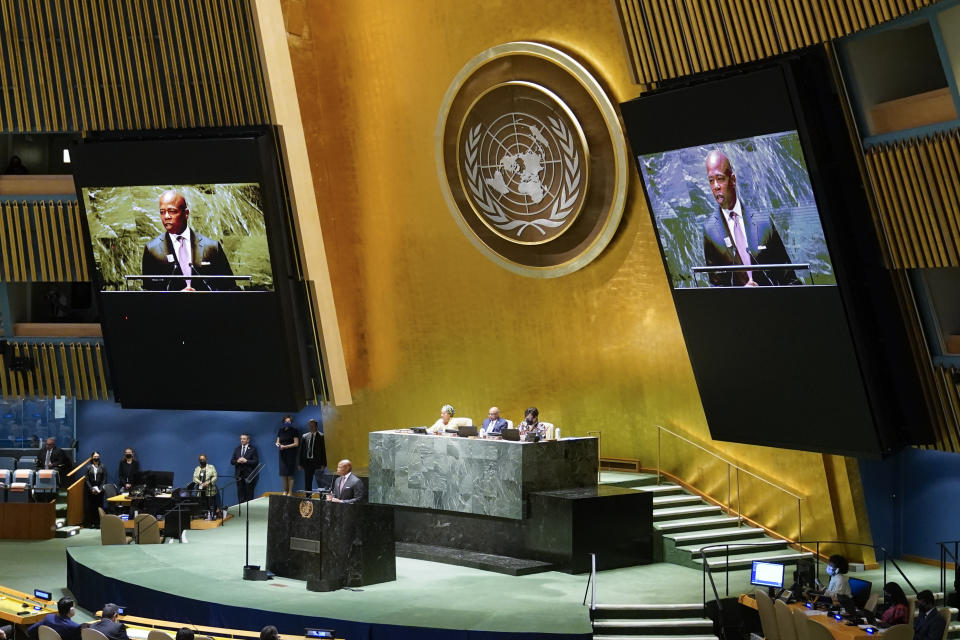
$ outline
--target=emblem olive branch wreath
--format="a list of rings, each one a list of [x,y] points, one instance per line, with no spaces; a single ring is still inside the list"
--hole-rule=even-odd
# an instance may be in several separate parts
[[[559,194],[555,197],[548,216],[527,220],[513,218],[504,209],[495,195],[485,186],[480,170],[479,146],[482,136],[483,123],[479,123],[468,132],[465,148],[465,159],[464,166],[467,176],[467,185],[474,198],[477,206],[496,228],[504,232],[515,230],[518,238],[527,227],[535,227],[542,235],[546,235],[544,228],[555,228],[564,224],[566,219],[573,210],[579,196],[581,183],[580,157],[575,146],[574,136],[563,122],[552,117],[548,117],[551,130],[557,138],[564,161],[562,165],[563,177]]]

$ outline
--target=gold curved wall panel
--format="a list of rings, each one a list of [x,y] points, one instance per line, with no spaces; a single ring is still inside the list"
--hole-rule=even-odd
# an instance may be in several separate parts
[[[893,266],[900,269],[960,266],[960,185],[955,178],[960,172],[960,131],[951,131],[934,136],[872,147],[866,153],[867,165],[877,198],[877,207],[884,235],[889,246]]]
[[[118,130],[238,125],[268,123],[269,119],[250,9],[246,0],[0,0],[0,130],[7,132]]]
[[[65,395],[84,400],[107,400],[109,386],[101,344],[94,342],[67,343],[50,340],[34,340],[30,341],[10,341],[7,356],[0,354],[0,391],[3,397],[54,397]],[[26,361],[25,367],[12,367],[14,360]]]
[[[21,202],[0,202],[0,281],[9,282],[37,281],[42,282],[88,281],[92,278],[88,269],[85,242],[83,238],[78,204],[74,202],[51,201]]]
[[[645,85],[724,67],[758,60],[840,37],[901,16],[934,3],[936,0],[730,0],[720,3],[709,0],[614,0],[634,81]]]
[[[601,429],[603,456],[638,459],[645,468],[656,465],[658,423],[692,437],[731,459],[752,461],[750,468],[805,495],[804,538],[869,540],[866,520],[838,525],[835,508],[858,514],[858,478],[849,478],[844,465],[828,456],[711,441],[638,175],[632,170],[628,201],[619,231],[603,254],[583,270],[555,280],[530,279],[501,269],[476,251],[457,227],[445,205],[437,175],[433,137],[442,100],[452,78],[477,53],[507,41],[532,40],[562,48],[590,67],[617,103],[637,96],[632,72],[619,47],[620,25],[608,0],[584,0],[559,6],[548,0],[453,3],[442,0],[408,0],[378,4],[342,0],[306,3],[290,0],[285,3],[289,45],[297,87],[354,402],[324,417],[330,455],[351,458],[360,467],[367,465],[369,431],[433,423],[445,401],[478,423],[494,403],[513,421],[531,404],[570,436]],[[681,463],[691,456],[685,445],[664,442],[663,455]],[[788,524],[795,505],[769,516]],[[723,486],[724,477],[705,478],[706,486]]]

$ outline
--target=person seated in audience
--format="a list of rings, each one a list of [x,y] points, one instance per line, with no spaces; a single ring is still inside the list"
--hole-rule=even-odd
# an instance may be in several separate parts
[[[101,462],[101,456],[98,451],[94,451],[91,456],[91,461],[85,470],[84,485],[85,492],[84,499],[84,526],[90,528],[98,528],[100,520],[99,511],[104,505],[103,487],[107,480],[106,471]]]
[[[117,487],[120,492],[124,493],[128,493],[133,486],[136,475],[140,470],[140,464],[136,457],[135,451],[129,447],[124,450],[124,454],[119,464],[117,479]]]
[[[260,640],[279,640],[279,636],[278,629],[272,625],[268,625],[263,628],[260,633]]]
[[[889,626],[907,623],[909,615],[907,598],[899,584],[892,582],[888,582],[883,589],[883,598],[886,608],[880,617],[879,622],[881,626]]]
[[[524,418],[518,425],[521,438],[528,441],[538,441],[546,438],[546,429],[544,425],[539,422],[539,410],[535,407],[530,407],[525,411]]]
[[[946,623],[935,605],[934,596],[930,590],[924,590],[918,593],[916,602],[917,612],[914,622],[914,640],[939,640],[943,637]]]
[[[455,414],[455,410],[453,406],[449,404],[444,404],[441,408],[440,418],[428,429],[428,433],[443,435],[448,425],[451,429],[450,421]]]
[[[187,627],[182,627],[176,632],[175,640],[194,640],[195,636],[195,632],[191,629]]]
[[[0,640],[15,640],[14,628],[15,627],[11,624],[0,626]]]
[[[482,421],[482,432],[487,436],[499,436],[501,431],[507,426],[507,421],[501,418],[499,408],[494,406],[489,409],[487,418]]]
[[[103,606],[100,620],[90,625],[90,628],[100,632],[109,640],[129,640],[125,625],[119,622],[119,606],[113,603],[108,603]]]
[[[61,597],[57,603],[57,613],[49,613],[42,619],[28,628],[27,633],[30,638],[38,638],[38,628],[42,625],[50,628],[57,632],[62,640],[81,640],[81,626],[70,619],[76,614],[74,599],[67,597]],[[8,636],[10,640],[13,640],[12,636]]]
[[[844,556],[837,554],[829,556],[826,572],[830,579],[827,587],[823,590],[822,595],[835,599],[839,596],[852,596],[852,592],[846,575],[849,569],[849,565],[847,560]]]
[[[55,438],[50,437],[45,440],[45,447],[38,451],[36,463],[36,470],[46,470],[53,469],[58,472],[58,482],[61,486],[66,480],[66,474],[72,469],[73,461],[69,454],[61,448],[57,447]]]

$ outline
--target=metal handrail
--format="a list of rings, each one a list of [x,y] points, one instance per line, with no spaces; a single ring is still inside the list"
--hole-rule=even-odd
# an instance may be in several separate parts
[[[586,605],[587,596],[589,592],[591,602],[590,607],[591,611],[596,609],[596,581],[597,577],[596,570],[596,553],[590,553],[591,559],[591,570],[588,577],[588,581],[583,600],[583,604]]]
[[[801,501],[807,497],[798,495],[787,489],[744,468],[697,443],[661,425],[657,425],[657,485],[661,483],[662,470],[661,455],[661,432],[665,432],[685,442],[727,464],[728,468],[727,473],[728,478],[727,487],[727,509],[729,515],[733,510],[731,495],[732,490],[730,474],[731,470],[735,470],[736,482],[736,492],[738,525],[743,523],[743,515],[741,510],[740,477],[741,472],[762,482],[790,496],[797,501],[798,528],[797,533],[798,538],[802,537],[802,516]]]
[[[960,556],[960,540],[947,541],[937,542],[940,552],[940,580],[941,592],[947,594],[947,581],[946,577],[948,557],[949,556],[955,564],[954,573],[955,573],[954,586],[955,592],[960,586],[960,562],[957,561]],[[953,545],[953,551],[952,553],[947,545]]]
[[[811,540],[792,543],[800,546],[807,545],[815,545],[816,550],[814,554],[815,574],[819,576],[820,550],[820,544],[841,544],[873,548],[875,553],[880,550],[883,560],[883,583],[887,584],[887,562],[889,561],[914,593],[918,593],[917,589],[905,574],[895,560],[884,547],[866,543],[838,540]],[[765,543],[734,542],[713,544],[702,547],[699,550],[704,561],[702,570],[704,574],[703,583],[704,604],[706,604],[706,579],[709,575],[713,590],[719,604],[720,597],[713,578],[713,570],[708,561],[706,551],[723,548],[725,552],[725,595],[729,597],[729,569],[730,548],[735,547],[739,549],[765,546]]]

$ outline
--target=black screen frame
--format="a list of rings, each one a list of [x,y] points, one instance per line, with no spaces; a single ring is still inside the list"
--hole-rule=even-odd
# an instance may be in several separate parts
[[[771,60],[677,82],[621,105],[635,160],[647,154],[792,130],[798,131],[837,286],[770,287],[750,292],[731,289],[671,289],[713,439],[819,452],[874,457],[891,454],[905,445],[931,442],[930,421],[892,284],[875,231],[859,163],[843,111],[841,89],[834,80],[832,59],[824,48],[816,47]],[[789,413],[804,397],[787,389],[763,406],[763,417],[732,425],[732,413],[722,411],[733,387],[725,384],[718,367],[725,367],[746,385],[761,376],[748,376],[749,368],[730,361],[731,350],[711,349],[712,327],[702,316],[718,313],[718,303],[758,334],[767,348],[780,349],[800,361],[783,364],[779,370],[791,384],[806,379],[814,380],[819,367],[835,365],[830,359],[836,352],[842,371],[829,371],[839,388],[824,389],[813,401],[817,411]],[[813,313],[814,330],[819,320],[832,327],[832,333],[811,347],[822,357],[820,362],[765,324],[776,317],[766,302],[782,305],[822,305]],[[665,270],[669,266],[644,183],[644,192]],[[752,316],[729,303],[736,296]],[[847,411],[842,422],[832,419],[837,410]],[[776,400],[784,401],[780,417],[776,416]],[[720,387],[727,397],[716,397]],[[743,387],[748,398],[751,387]]]

